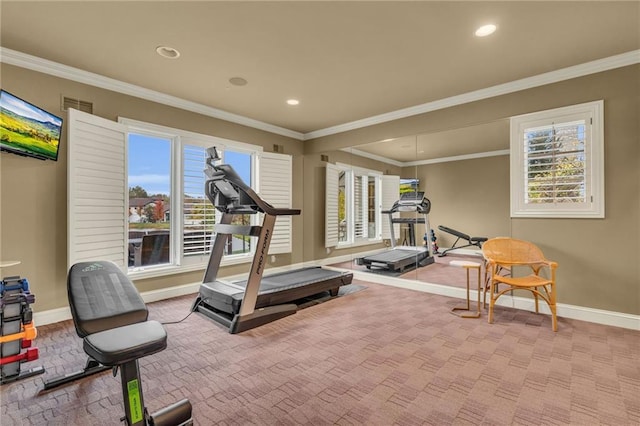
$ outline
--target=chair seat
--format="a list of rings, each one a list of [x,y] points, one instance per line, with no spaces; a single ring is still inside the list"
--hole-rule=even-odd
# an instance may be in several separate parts
[[[85,337],[83,346],[86,353],[91,357],[106,366],[116,366],[164,350],[167,345],[167,335],[163,326],[158,321],[147,321],[98,332]]]
[[[530,287],[542,286],[546,285],[551,284],[551,280],[547,279],[543,277],[531,274],[527,276],[521,277],[515,277],[498,275],[494,275],[494,281],[502,283],[512,286],[525,288]]]

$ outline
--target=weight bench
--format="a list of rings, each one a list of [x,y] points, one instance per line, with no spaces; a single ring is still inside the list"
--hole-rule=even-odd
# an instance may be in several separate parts
[[[103,261],[77,263],[71,267],[68,278],[68,296],[72,315],[77,334],[84,339],[83,348],[92,363],[100,367],[100,371],[113,367],[114,376],[120,371],[125,411],[125,415],[122,419],[128,426],[139,425],[192,425],[192,408],[190,402],[186,399],[150,415],[144,405],[138,359],[164,350],[167,345],[167,334],[160,322],[147,320],[148,310],[137,290],[115,263]]]
[[[451,248],[445,250],[439,254],[439,257],[443,257],[450,251],[472,246],[482,248],[482,244],[489,239],[485,237],[472,237],[459,231],[441,225],[437,228],[444,232],[448,233],[457,237],[457,238]],[[457,246],[457,244],[461,239],[468,243],[465,245]]]

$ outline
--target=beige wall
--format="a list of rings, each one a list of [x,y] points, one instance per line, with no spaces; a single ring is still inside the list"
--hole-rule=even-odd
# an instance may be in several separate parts
[[[606,219],[509,219],[509,157],[505,156],[442,163],[418,167],[417,174],[432,203],[431,226],[442,224],[475,236],[509,236],[529,240],[539,245],[548,257],[559,262],[558,277],[558,301],[562,303],[640,315],[640,145],[639,141],[640,103],[640,66],[636,65],[515,93],[309,141],[305,146],[305,153],[320,152],[324,146],[339,149],[349,145],[349,140],[367,141],[433,132],[475,125],[520,114],[602,99],[605,103],[605,169]],[[445,247],[453,242],[447,235],[440,233]]]
[[[559,302],[640,315],[640,213],[639,85],[640,66],[632,66],[352,131],[304,142],[299,141],[62,79],[2,64],[2,87],[59,115],[60,95],[94,102],[94,114],[111,119],[121,116],[261,145],[269,152],[274,144],[284,145],[285,152],[294,155],[293,205],[304,212],[294,219],[294,252],[291,256],[279,255],[276,266],[346,254],[355,254],[358,250],[335,250],[328,256],[324,248],[324,168],[319,154],[329,152],[331,162],[341,161],[408,177],[415,174],[424,184],[432,204],[431,225],[443,224],[473,235],[509,235],[530,240],[540,245],[549,257],[559,262]],[[605,155],[606,219],[509,219],[508,156],[434,164],[406,170],[336,151],[341,148],[389,138],[426,133],[483,123],[519,114],[590,101],[605,100]],[[66,306],[66,146],[63,138],[59,162],[43,162],[4,153],[0,155],[0,259],[21,259],[22,265],[1,271],[3,275],[18,274],[29,278],[37,298],[36,312]],[[202,272],[137,281],[141,292],[200,281]],[[244,272],[245,266],[225,269],[227,274]]]
[[[67,230],[66,205],[67,199],[66,162],[66,128],[65,124],[58,162],[42,161],[6,153],[0,154],[0,189],[2,197],[0,203],[0,259],[20,259],[21,265],[2,270],[3,276],[18,275],[28,278],[32,291],[36,296],[35,311],[39,312],[67,306],[66,280],[67,266],[66,234]],[[274,144],[284,145],[284,153],[292,154],[294,174],[300,176],[303,164],[303,145],[300,141],[128,96],[8,65],[1,64],[2,88],[55,114],[67,118],[60,108],[61,95],[92,102],[95,115],[114,120],[119,116],[263,146],[266,151],[272,151]],[[203,273],[199,271],[136,281],[137,288],[142,292],[201,281]],[[293,222],[293,255],[277,255],[274,267],[302,261],[302,216],[297,216]],[[302,208],[302,181],[293,179],[293,206]],[[248,265],[225,268],[220,276],[248,271]]]

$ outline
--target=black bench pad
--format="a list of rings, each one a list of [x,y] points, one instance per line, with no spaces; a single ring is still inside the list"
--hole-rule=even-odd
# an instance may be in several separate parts
[[[84,338],[83,348],[88,355],[102,364],[108,366],[116,366],[164,350],[167,345],[167,335],[165,329],[159,322],[151,320],[144,322],[128,325],[92,334]]]
[[[137,289],[115,263],[106,261],[95,261],[93,262],[81,262],[72,266],[69,272],[68,285],[68,297],[76,331],[80,337],[130,324],[146,321],[148,316],[148,311]]]

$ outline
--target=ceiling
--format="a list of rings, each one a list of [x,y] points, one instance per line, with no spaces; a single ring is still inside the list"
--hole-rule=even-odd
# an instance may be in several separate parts
[[[437,2],[431,1],[321,2],[260,2],[175,1],[105,2],[1,1],[1,47],[42,58],[172,96],[304,134],[575,65],[640,49],[639,1],[617,2],[505,2]],[[475,29],[485,23],[496,23],[498,31],[482,39],[474,36]],[[166,59],[155,53],[158,46],[170,46],[181,52],[179,59]],[[249,83],[238,87],[228,81],[238,76]],[[288,106],[285,101],[293,97],[301,102],[298,106]],[[441,154],[458,155],[444,149]]]

